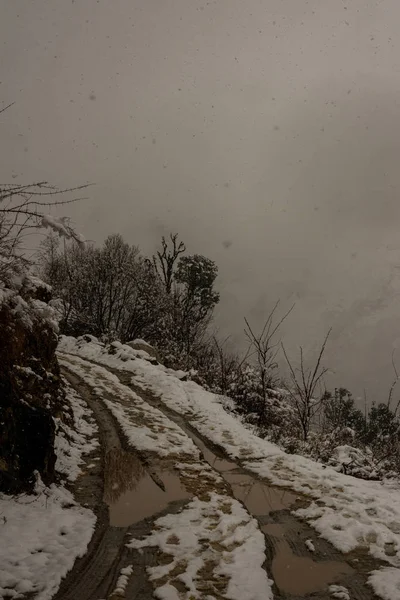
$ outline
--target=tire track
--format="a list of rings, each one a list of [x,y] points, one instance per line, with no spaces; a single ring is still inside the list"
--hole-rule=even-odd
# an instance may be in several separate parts
[[[366,585],[366,579],[369,571],[378,566],[377,562],[367,555],[356,554],[344,556],[326,541],[318,537],[313,529],[290,513],[294,500],[289,492],[289,503],[275,495],[282,496],[282,489],[268,485],[227,456],[223,449],[215,446],[184,420],[182,416],[164,405],[160,399],[132,384],[132,374],[112,368],[106,369],[117,377],[123,386],[134,391],[146,404],[160,411],[194,441],[205,461],[225,479],[224,489],[241,501],[257,520],[266,540],[265,567],[269,573],[275,575],[276,585],[274,591],[275,598],[285,600],[331,600],[328,584],[335,583],[345,586],[349,591],[351,600],[371,600],[375,598],[370,587]],[[116,529],[108,526],[96,550],[92,550],[80,566],[78,562],[73,572],[80,579],[88,579],[91,590],[88,596],[85,584],[74,583],[69,594],[59,596],[56,600],[95,600],[106,597],[111,592],[120,568],[133,563],[136,587],[132,588],[132,581],[128,587],[131,598],[145,600],[152,597],[152,587],[147,580],[145,567],[157,564],[157,556],[147,549],[145,557],[128,555],[125,546],[127,532],[137,537],[151,532],[154,517],[122,531],[118,527],[118,535],[111,531]],[[127,446],[126,441],[110,412],[94,395],[90,385],[69,372],[68,380],[86,400],[96,415],[101,433],[103,452]],[[264,512],[255,507],[254,488],[269,488],[271,499],[265,497]],[[145,453],[141,456],[150,470],[155,458]],[[316,548],[312,554],[306,543],[310,539]],[[180,507],[170,506],[163,513],[174,512]],[[82,361],[93,367],[98,364],[91,361]],[[292,586],[293,577],[297,577],[298,586]],[[107,551],[109,544],[114,550]],[[238,478],[242,487],[235,482]],[[103,369],[105,365],[97,365]]]

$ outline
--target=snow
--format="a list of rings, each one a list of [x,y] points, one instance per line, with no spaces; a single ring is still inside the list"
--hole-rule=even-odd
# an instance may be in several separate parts
[[[52,328],[57,335],[59,331],[58,318],[57,313],[53,307],[48,304],[37,299],[31,299],[30,303],[34,310],[36,316],[39,316],[42,320],[47,322]]]
[[[11,307],[11,311],[15,316],[19,318],[22,323],[29,329],[32,329],[33,325],[33,320],[31,319],[35,316],[30,308],[28,304],[21,296],[14,292],[9,298],[9,302]]]
[[[132,340],[131,342],[132,344],[136,344],[148,347],[149,349],[153,349],[153,347],[145,341],[139,338]]]
[[[359,477],[367,479],[378,479],[377,474],[372,457],[368,455],[368,451],[367,451],[347,445],[341,445],[334,448],[329,459],[329,464],[337,470],[341,470],[344,468],[346,473],[356,475]]]
[[[119,577],[117,581],[116,586],[114,590],[111,595],[125,596],[126,589],[129,579],[133,572],[133,566],[128,566],[121,569]]]
[[[67,227],[68,217],[56,217],[52,215],[43,215],[41,222],[41,227],[50,229],[59,234],[60,237],[70,238],[70,234]]]
[[[2,304],[8,302],[9,298],[13,295],[13,291],[9,289],[1,287],[0,288],[0,307],[1,305]],[[2,284],[4,283],[0,282],[0,286],[4,285]]]
[[[56,470],[66,476],[69,481],[75,481],[81,472],[80,465],[84,463],[83,456],[89,454],[99,446],[99,442],[94,437],[98,430],[91,411],[87,406],[83,399],[64,381],[66,392],[66,399],[72,409],[74,426],[72,428],[59,419],[55,419],[56,426],[55,450],[57,459],[56,462]]]
[[[150,406],[131,390],[120,383],[116,375],[99,366],[88,363],[77,357],[64,357],[59,358],[60,364],[71,370],[77,375],[81,377],[93,388],[93,392],[107,407],[117,420],[122,430],[131,446],[141,451],[155,452],[160,456],[173,456],[177,454],[189,456],[199,459],[199,451],[191,439],[176,425],[166,417],[157,409]]]
[[[61,486],[52,485],[47,489],[38,478],[34,494],[15,496],[0,495],[0,598],[21,598],[23,593],[35,593],[35,600],[49,600],[56,592],[62,579],[72,567],[76,558],[84,555],[93,532],[96,518],[91,511],[80,506],[75,502],[71,493]]]
[[[18,281],[14,282],[12,289],[0,289],[0,304],[7,302],[9,305],[12,313],[21,320],[21,321],[28,329],[32,329],[35,322],[44,321],[48,323],[56,334],[58,334],[58,319],[57,314],[53,307],[43,301],[30,297],[26,300],[20,295],[24,287],[24,292],[34,291],[36,288],[41,287],[47,288],[46,284],[35,278],[30,275],[26,275],[22,278],[18,277]]]
[[[71,493],[61,485],[45,487],[38,476],[35,493],[16,496],[0,495],[0,598],[21,598],[24,593],[35,593],[35,600],[48,600],[55,594],[62,579],[73,566],[76,558],[84,555],[94,530],[96,518],[92,512],[76,503]],[[59,419],[55,419],[56,423],[55,449],[56,453],[56,470],[71,482],[79,476],[84,455],[93,451],[99,443],[93,437],[98,430],[84,401],[68,385],[66,399],[72,409],[74,428],[70,427]]]
[[[64,216],[60,217],[56,217],[52,215],[48,214],[41,217],[40,227],[51,230],[56,233],[58,233],[59,237],[63,237],[67,239],[73,238],[80,244],[84,244],[86,240],[82,234],[76,232],[70,227],[69,222],[70,221],[69,217]]]
[[[332,598],[334,598],[338,600],[350,600],[350,595],[348,591],[344,586],[336,585],[330,585],[329,588]]]
[[[26,289],[35,290],[42,288],[44,288],[46,291],[51,292],[51,286],[34,275],[30,273],[28,273],[25,278],[24,281],[24,285]]]
[[[171,562],[147,568],[148,574],[156,589],[155,593],[156,597],[172,600],[179,600],[180,596],[173,582],[183,583],[187,590],[187,597],[194,599],[203,598],[204,591],[208,592],[208,598],[220,597],[221,587],[225,588],[224,597],[234,600],[272,600],[271,582],[262,567],[265,556],[265,541],[255,519],[251,517],[238,501],[223,495],[212,493],[209,500],[202,500],[195,498],[179,514],[170,514],[156,520],[154,531],[143,540],[133,539],[128,543],[128,547],[138,549],[149,547],[156,547],[171,558]]]
[[[296,515],[306,520],[322,536],[343,552],[359,549],[368,551],[371,555],[388,563],[391,567],[390,571],[383,569],[377,571],[371,579],[371,583],[384,600],[399,600],[400,593],[396,586],[400,584],[400,486],[398,482],[365,481],[338,472],[334,469],[298,455],[289,455],[270,442],[259,438],[241,424],[235,417],[224,410],[222,398],[208,392],[192,381],[181,381],[173,371],[137,358],[134,351],[126,345],[117,344],[109,355],[106,346],[90,343],[84,343],[81,339],[62,337],[60,343],[60,351],[71,353],[132,374],[132,382],[144,391],[149,390],[169,408],[184,416],[194,429],[225,450],[228,455],[242,462],[243,466],[275,485],[290,489],[311,499],[310,506],[296,511]],[[385,578],[384,573],[392,575],[390,581]]]
[[[385,600],[394,600],[400,598],[400,570],[392,567],[386,567],[372,572],[368,581],[374,590],[375,593]]]
[[[18,365],[14,365],[14,369],[23,374],[30,377],[31,376],[39,380],[43,380],[43,378],[38,374],[33,371],[31,367],[26,367]]]
[[[314,544],[311,539],[307,539],[305,542],[306,547],[307,547],[310,552],[315,552],[315,548]]]

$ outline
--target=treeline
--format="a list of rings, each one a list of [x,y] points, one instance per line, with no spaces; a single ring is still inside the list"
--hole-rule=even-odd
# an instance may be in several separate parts
[[[201,255],[185,255],[186,248],[176,235],[171,235],[169,245],[163,237],[161,249],[150,259],[142,255],[137,247],[127,244],[120,235],[110,235],[99,249],[91,244],[61,243],[55,235],[50,235],[43,244],[40,257],[41,275],[52,287],[55,298],[60,299],[61,331],[68,335],[79,335],[86,332],[106,340],[118,339],[124,342],[136,338],[143,338],[155,345],[168,362],[178,364],[185,368],[189,366],[191,356],[202,341],[220,295],[213,289],[218,269],[213,261]]]
[[[308,455],[317,460],[340,468],[342,472],[366,479],[381,479],[385,477],[398,477],[400,473],[400,424],[398,416],[398,406],[391,406],[391,395],[386,403],[373,404],[369,408],[366,404],[363,411],[357,408],[351,393],[346,388],[336,388],[333,392],[325,391],[317,402],[319,406],[317,426],[311,430],[306,440],[302,439],[286,439],[284,444],[288,450]]]
[[[101,247],[64,240],[62,244],[56,235],[50,234],[42,245],[40,257],[40,274],[52,287],[61,319],[60,326],[62,334],[78,336],[88,332],[106,342],[117,339],[124,342],[141,337],[156,348],[166,366],[191,372],[192,378],[209,390],[231,399],[226,408],[232,410],[259,435],[278,443],[288,451],[304,454],[358,476],[372,478],[400,471],[400,428],[397,414],[399,406],[391,407],[393,385],[387,404],[374,405],[362,412],[356,407],[350,392],[341,387],[331,392],[324,388],[324,376],[327,370],[322,363],[329,332],[322,344],[315,363],[308,366],[301,348],[297,365],[292,361],[279,339],[279,329],[294,307],[279,317],[279,301],[275,304],[258,334],[245,319],[245,332],[249,347],[244,358],[227,351],[227,341],[219,340],[212,328],[213,313],[220,297],[215,288],[218,271],[215,262],[200,254],[188,254],[185,244],[175,235],[162,239],[159,250],[151,257],[143,256],[138,247],[127,244],[120,235],[110,235]],[[286,381],[279,376],[277,359],[280,351],[287,364],[289,376]]]

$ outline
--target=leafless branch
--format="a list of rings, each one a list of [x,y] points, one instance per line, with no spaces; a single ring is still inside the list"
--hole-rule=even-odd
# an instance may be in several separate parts
[[[313,369],[307,369],[305,366],[303,348],[300,346],[300,364],[299,375],[297,375],[292,363],[289,358],[283,343],[282,348],[285,359],[289,369],[291,381],[291,387],[285,385],[295,407],[303,434],[304,440],[307,440],[311,424],[323,404],[323,397],[316,399],[314,397],[317,386],[322,380],[328,369],[320,365],[325,351],[327,342],[332,329],[330,329],[325,337],[320,349],[315,365]]]
[[[1,109],[0,110],[0,114],[5,111],[9,108],[15,104],[15,102],[13,102],[11,103],[5,107]]]
[[[260,380],[260,388],[261,392],[262,408],[259,416],[261,425],[265,415],[266,406],[268,398],[268,391],[275,381],[273,373],[277,366],[276,360],[277,352],[276,348],[279,346],[279,342],[275,343],[274,337],[282,324],[292,311],[294,307],[294,305],[274,324],[274,316],[279,305],[279,299],[273,307],[267,317],[260,334],[255,333],[247,318],[244,319],[246,326],[244,332],[249,343],[249,348],[246,354],[247,358],[252,355],[256,356],[259,376]]]
[[[392,364],[395,375],[395,378],[392,383],[389,391],[387,403],[387,407],[390,408],[392,397],[394,390],[395,387],[399,379],[399,377],[397,369],[394,360],[395,349],[393,349],[391,359]],[[396,407],[396,411],[397,413],[397,409]]]

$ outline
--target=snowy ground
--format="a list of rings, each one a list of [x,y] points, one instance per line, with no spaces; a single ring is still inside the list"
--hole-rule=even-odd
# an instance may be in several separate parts
[[[146,403],[136,394],[120,383],[117,377],[102,367],[88,362],[76,356],[61,355],[59,359],[61,364],[80,377],[92,388],[92,392],[109,408],[119,423],[132,449],[155,454],[168,464],[172,461],[184,485],[196,497],[178,514],[168,515],[157,520],[152,534],[144,540],[132,539],[128,547],[140,549],[147,546],[156,546],[169,558],[160,566],[148,569],[150,578],[155,588],[156,597],[168,600],[176,600],[180,597],[174,584],[185,584],[190,591],[189,597],[194,600],[208,597],[204,591],[209,590],[209,597],[213,598],[224,589],[225,597],[235,600],[272,600],[271,583],[262,567],[265,557],[265,540],[256,520],[247,512],[241,504],[228,495],[225,482],[207,463],[201,460],[199,450],[183,431],[160,411]]]
[[[307,508],[297,511],[298,515],[306,520],[324,537],[344,552],[356,549],[368,550],[373,556],[388,562],[389,567],[373,572],[370,582],[376,593],[386,600],[398,600],[400,595],[400,489],[397,483],[386,483],[359,480],[339,473],[332,469],[300,456],[287,454],[274,445],[255,436],[223,408],[221,399],[192,382],[181,381],[181,373],[177,373],[138,357],[138,353],[128,346],[114,343],[111,355],[103,345],[94,342],[86,343],[82,338],[76,339],[63,337],[60,344],[60,350],[132,373],[133,382],[143,389],[147,389],[159,397],[165,405],[181,414],[201,433],[213,442],[223,447],[230,456],[241,461],[246,467],[276,485],[290,488],[307,496],[312,500]]]
[[[178,600],[179,596],[174,583],[183,584],[187,592],[187,597],[193,599],[206,597],[215,598],[224,590],[224,597],[240,600],[268,600],[271,583],[262,567],[264,559],[265,541],[255,519],[251,517],[238,501],[220,494],[212,493],[207,501],[196,498],[178,514],[167,515],[158,519],[155,524],[156,528],[152,534],[143,540],[132,539],[128,547],[139,549],[150,546],[157,546],[170,560],[148,569],[150,577],[156,588],[156,596],[161,599]]]
[[[59,419],[55,419],[56,423],[57,431],[55,443],[55,449],[57,458],[56,465],[57,472],[65,476],[68,481],[75,481],[79,475],[81,471],[80,467],[83,463],[83,456],[91,453],[100,444],[95,437],[98,430],[97,426],[90,410],[84,401],[64,379],[67,396],[67,403],[66,409],[72,412],[73,427],[71,427]]]
[[[120,383],[117,376],[98,366],[89,364],[77,358],[66,360],[61,356],[58,360],[60,364],[73,369],[74,373],[84,379],[98,399],[104,403],[117,420],[129,443],[138,450],[154,452],[162,456],[179,453],[199,459],[199,451],[189,437],[176,425],[168,419],[158,410],[150,406],[131,390]]]
[[[15,496],[0,495],[0,598],[22,598],[29,593],[35,593],[35,600],[48,600],[55,594],[62,579],[72,567],[77,557],[84,555],[93,532],[96,519],[92,512],[76,503],[71,493],[61,485],[44,486],[38,477],[34,493]],[[96,443],[91,437],[96,431],[84,402],[70,390],[67,396],[72,408],[76,431],[59,422],[56,442],[57,460],[57,468],[71,481],[79,475],[83,455],[92,451]]]

